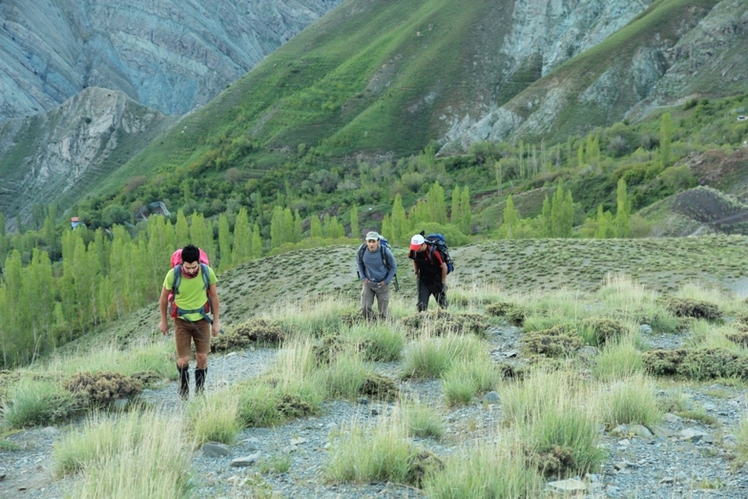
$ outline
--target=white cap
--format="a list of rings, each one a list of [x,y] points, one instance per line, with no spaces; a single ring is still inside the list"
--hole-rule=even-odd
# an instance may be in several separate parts
[[[423,243],[425,242],[425,240],[423,236],[419,234],[417,234],[412,237],[410,245],[410,249],[414,251],[418,251]]]

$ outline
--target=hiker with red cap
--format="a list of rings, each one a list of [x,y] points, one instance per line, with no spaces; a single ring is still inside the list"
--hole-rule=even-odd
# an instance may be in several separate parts
[[[189,399],[189,364],[192,343],[194,340],[196,361],[195,378],[195,394],[202,393],[207,373],[207,357],[210,350],[210,337],[218,335],[221,329],[219,315],[219,299],[216,286],[217,280],[214,270],[208,266],[205,254],[197,247],[191,244],[182,248],[178,263],[167,274],[163,283],[160,298],[160,315],[159,330],[165,335],[169,333],[168,314],[171,299],[175,326],[175,340],[177,352],[177,368],[180,376],[178,395],[184,400]],[[212,319],[206,314],[212,310]]]
[[[418,299],[417,308],[419,312],[427,310],[430,297],[433,295],[440,308],[447,308],[447,299],[446,295],[448,267],[440,251],[435,251],[433,244],[421,234],[416,234],[411,239],[409,256],[412,260],[417,281],[417,289]]]

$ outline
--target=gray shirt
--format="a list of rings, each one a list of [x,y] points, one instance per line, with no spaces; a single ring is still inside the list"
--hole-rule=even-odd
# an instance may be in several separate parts
[[[381,246],[374,252],[368,250],[368,247],[364,247],[363,258],[358,261],[358,270],[362,280],[368,279],[374,283],[383,282],[388,285],[396,273],[397,265],[395,259],[389,248],[384,248],[384,255],[388,263],[390,269],[384,264],[382,256],[382,248]]]

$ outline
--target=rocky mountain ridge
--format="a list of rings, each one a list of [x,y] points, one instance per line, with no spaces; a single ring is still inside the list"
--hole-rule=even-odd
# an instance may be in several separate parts
[[[0,211],[6,214],[8,228],[15,229],[17,215],[23,222],[30,220],[32,208],[35,204],[45,206],[54,200],[63,206],[70,206],[90,186],[118,167],[177,119],[135,102],[122,92],[90,86],[51,112],[8,122],[0,127],[0,157],[4,157],[4,168],[0,170],[3,180],[0,192]]]
[[[0,61],[5,68],[0,73],[0,123],[13,118],[48,112],[87,87],[97,86],[121,91],[136,101],[167,114],[183,114],[207,102],[228,85],[251,69],[257,62],[340,2],[340,0],[215,0],[210,2],[166,0],[133,0],[126,2],[79,0],[55,0],[41,3],[18,0],[0,1]]]

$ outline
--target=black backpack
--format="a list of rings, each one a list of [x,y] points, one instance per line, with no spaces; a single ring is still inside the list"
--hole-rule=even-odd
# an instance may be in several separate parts
[[[438,250],[447,266],[447,272],[448,274],[452,272],[454,268],[453,261],[449,253],[447,243],[442,233],[434,233],[426,235],[423,230],[421,234],[429,245],[429,257],[433,262],[433,252]]]

